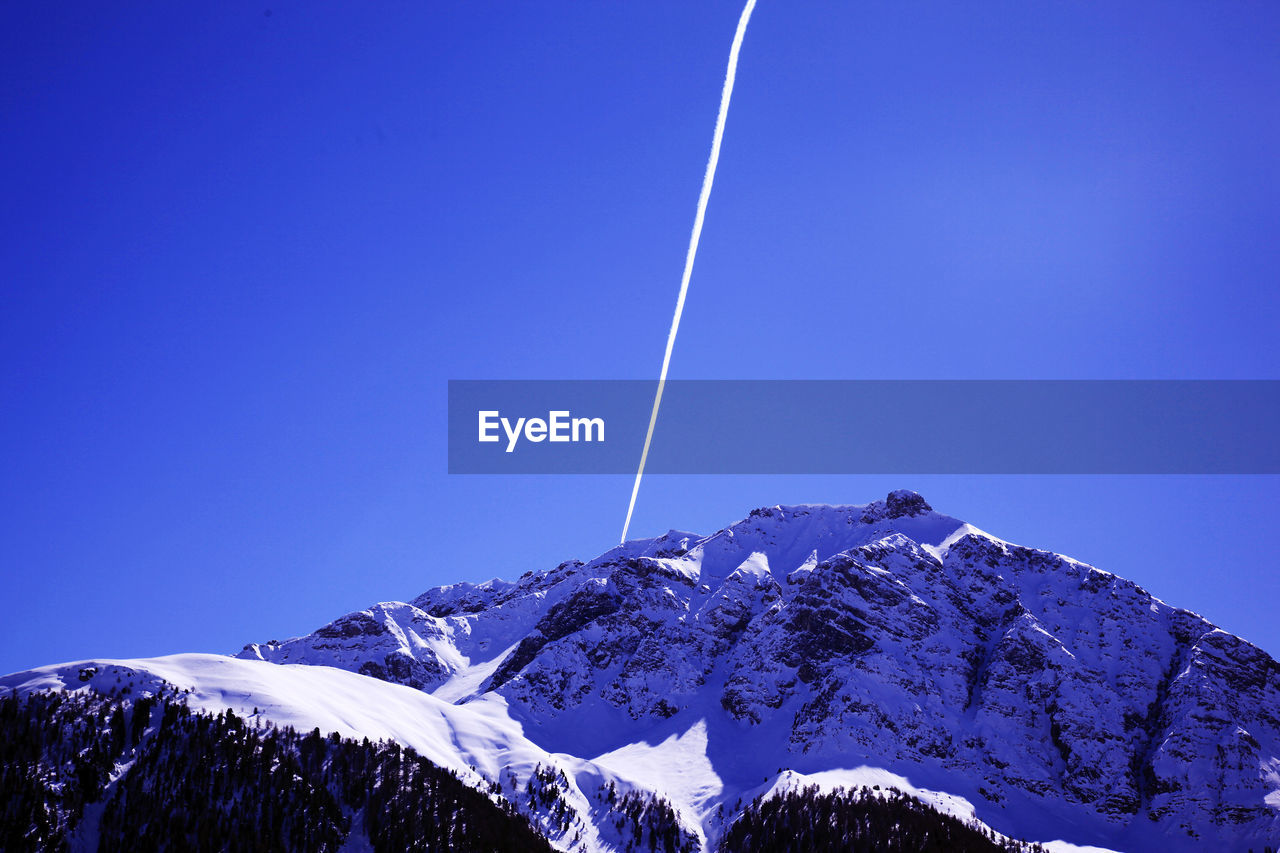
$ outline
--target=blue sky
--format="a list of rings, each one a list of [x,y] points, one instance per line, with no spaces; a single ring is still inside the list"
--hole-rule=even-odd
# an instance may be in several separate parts
[[[448,378],[645,378],[657,375],[739,5],[717,2],[431,3],[6,4],[0,11],[0,357],[0,560],[7,617],[0,621],[0,671],[83,657],[236,650],[244,642],[304,633],[346,611],[454,581],[508,576],[601,552],[616,539],[630,487],[629,477],[449,477],[445,472],[445,392]],[[1278,378],[1275,340],[1280,323],[1280,111],[1280,7],[1259,3],[1042,4],[780,3],[761,0],[747,35],[714,193],[671,374],[688,378]],[[759,505],[800,501],[865,502],[898,487],[916,488],[940,509],[1014,541],[1065,552],[1126,576],[1280,654],[1273,538],[1278,478],[1260,477],[656,477],[645,481],[631,530],[641,536],[675,527],[711,532]]]

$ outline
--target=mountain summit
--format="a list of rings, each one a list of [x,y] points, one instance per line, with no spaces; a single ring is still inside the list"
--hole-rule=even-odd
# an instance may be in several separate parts
[[[753,804],[810,790],[894,788],[1005,836],[1121,850],[1242,850],[1280,843],[1280,665],[1261,650],[1129,582],[1064,556],[1014,545],[937,511],[913,491],[896,491],[868,505],[768,506],[707,537],[679,531],[626,542],[585,563],[574,560],[509,582],[461,583],[428,591],[411,602],[386,602],[344,616],[302,638],[247,645],[238,657],[97,663],[88,682],[111,670],[141,691],[155,682],[184,687],[205,707],[261,708],[264,717],[403,741],[479,784],[522,790],[553,770],[563,781],[565,811],[554,819],[532,794],[515,796],[561,849],[623,849],[627,842],[605,802],[628,790],[657,798],[688,849],[714,849]],[[3,684],[25,689],[80,686],[72,676],[83,663],[6,677]],[[344,690],[364,695],[367,708],[342,705]]]
[[[1169,606],[1129,581],[1053,553],[1013,545],[939,512],[913,491],[894,491],[883,500],[860,506],[776,506],[754,510],[744,519],[706,538],[680,532],[627,542],[586,563],[570,562],[511,583],[459,584],[429,591],[410,603],[385,603],[343,617],[310,635],[278,644],[250,645],[239,655],[274,662],[333,665],[416,688],[456,703],[492,693],[502,697],[527,736],[548,750],[646,768],[692,760],[713,781],[692,791],[676,770],[654,770],[649,782],[681,803],[710,835],[709,815],[781,768],[805,774],[862,766],[880,767],[972,801],[983,819],[1006,834],[1139,849],[1280,836],[1280,666],[1265,653],[1185,610]]]

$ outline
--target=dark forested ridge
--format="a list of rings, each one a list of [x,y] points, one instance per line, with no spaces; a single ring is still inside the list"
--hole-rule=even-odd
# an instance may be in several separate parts
[[[1043,846],[993,837],[987,830],[941,813],[917,799],[896,791],[860,789],[823,792],[814,786],[786,792],[751,804],[726,832],[719,845],[721,853],[935,853],[1043,853]]]
[[[252,726],[229,710],[216,715],[191,711],[176,694],[127,700],[85,692],[53,692],[0,698],[0,851],[67,851],[76,831],[96,822],[100,850],[336,851],[353,831],[366,836],[375,851],[548,851],[552,848],[505,799],[498,802],[461,782],[455,775],[396,743],[360,741],[284,728]]]
[[[352,840],[375,851],[482,851],[528,853],[552,850],[549,842],[516,809],[498,782],[479,790],[400,744],[351,739],[252,723],[229,710],[216,714],[191,710],[176,691],[138,698],[84,691],[0,695],[0,851],[64,851],[72,848],[108,851],[336,851]],[[810,786],[751,803],[718,841],[719,853],[809,853],[874,851],[928,853],[1042,853],[1042,846],[995,837],[987,829],[944,814],[901,792],[860,789],[825,792]],[[690,853],[701,845],[668,802],[655,795],[616,791],[611,783],[594,796],[628,852]],[[528,806],[563,832],[570,829],[572,808],[563,797],[570,784],[563,772],[539,766],[522,789]],[[583,847],[576,835],[569,846]]]

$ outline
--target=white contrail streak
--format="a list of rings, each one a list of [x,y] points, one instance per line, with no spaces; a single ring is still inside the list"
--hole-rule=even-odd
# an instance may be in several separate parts
[[[657,388],[638,469],[633,486],[620,541],[625,542],[645,467],[663,393],[674,344],[680,322],[716,170],[735,78],[739,54],[749,20],[757,0],[747,0],[739,20],[731,48],[711,150],[703,181],[672,324],[668,336]]]

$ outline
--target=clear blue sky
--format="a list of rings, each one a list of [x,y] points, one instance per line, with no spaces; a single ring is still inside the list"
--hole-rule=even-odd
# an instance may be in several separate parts
[[[446,476],[444,391],[449,378],[647,378],[657,374],[708,146],[738,2],[6,3],[0,14],[0,590],[0,672],[80,657],[237,650],[244,642],[296,635],[373,601],[408,598],[435,584],[518,574],[601,552],[618,536],[630,478]],[[688,378],[1278,378],[1276,333],[1280,326],[1280,6],[1270,3],[761,3],[746,38],[720,169],[671,375]],[[869,501],[898,486],[919,489],[936,507],[1014,541],[1065,552],[1126,576],[1280,655],[1274,541],[1278,478],[665,477],[646,480],[631,531],[646,536],[674,527],[710,532],[767,503]]]

